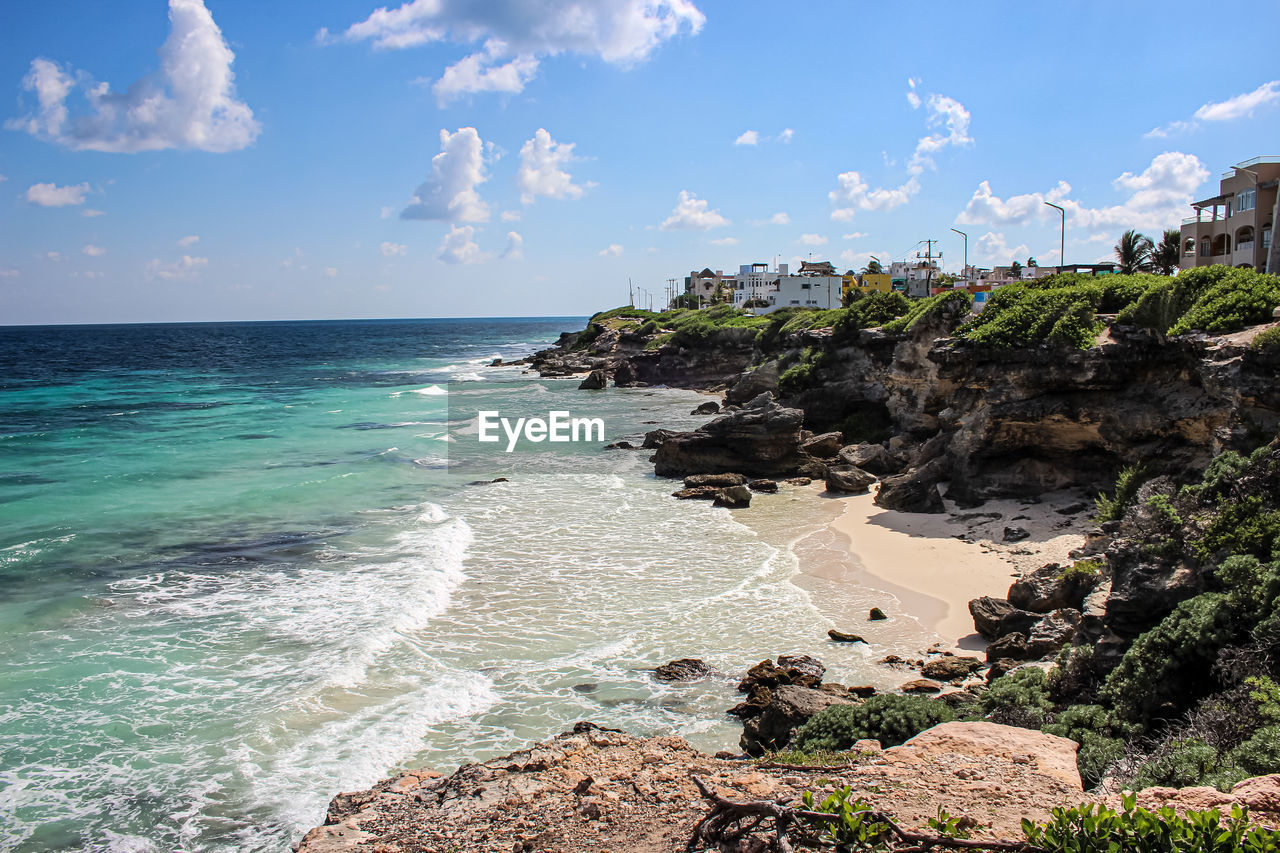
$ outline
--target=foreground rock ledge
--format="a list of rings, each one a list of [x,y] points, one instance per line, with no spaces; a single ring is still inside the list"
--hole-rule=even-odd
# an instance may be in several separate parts
[[[331,804],[326,825],[310,830],[298,848],[301,853],[443,851],[472,853],[521,850],[569,853],[606,850],[640,853],[673,853],[685,850],[694,824],[708,809],[689,777],[697,773],[726,796],[743,799],[797,798],[805,790],[830,791],[835,784],[851,784],[876,807],[897,816],[905,827],[922,827],[941,805],[954,815],[972,817],[980,836],[1018,838],[1020,818],[1047,819],[1051,807],[1079,803],[1084,797],[1075,767],[1075,743],[1041,733],[987,723],[949,723],[938,726],[891,750],[868,749],[846,770],[793,770],[711,758],[677,737],[641,738],[584,724],[528,750],[462,768],[446,779],[425,771],[413,771],[382,782],[370,790],[338,795]]]

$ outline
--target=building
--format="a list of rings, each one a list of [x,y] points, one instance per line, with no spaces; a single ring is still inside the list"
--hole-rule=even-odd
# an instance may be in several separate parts
[[[768,307],[756,309],[756,313],[762,314],[785,308],[829,309],[840,308],[842,303],[842,276],[837,275],[783,275],[778,278],[774,289],[767,297]]]
[[[851,292],[867,293],[872,291],[889,292],[892,288],[890,275],[886,273],[864,273],[860,277],[850,272],[842,276],[842,296],[846,296]]]
[[[721,287],[729,287],[722,272],[718,270],[713,272],[710,268],[704,268],[701,272],[693,271],[684,280],[684,292],[698,298],[699,304],[710,303],[716,300],[721,293]]]
[[[1280,157],[1254,157],[1238,164],[1222,175],[1218,194],[1192,203],[1197,216],[1184,220],[1181,228],[1182,252],[1179,266],[1183,269],[1214,264],[1222,264],[1268,272],[1280,272],[1280,257],[1273,245],[1272,234],[1277,215],[1278,187],[1280,180]]]
[[[932,286],[940,276],[940,270],[932,259],[917,259],[909,261],[893,261],[890,266],[891,287],[911,297],[926,297],[930,295]]]
[[[732,281],[734,306],[738,308],[752,308],[768,306],[768,296],[776,294],[778,278],[788,275],[788,264],[778,264],[774,270],[769,270],[767,263],[754,263],[740,266],[739,273]]]

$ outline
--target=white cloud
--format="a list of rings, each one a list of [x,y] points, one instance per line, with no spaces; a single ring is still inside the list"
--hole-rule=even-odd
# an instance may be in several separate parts
[[[334,278],[338,275],[339,271],[336,267],[328,266],[323,269],[323,276],[330,278]]]
[[[815,233],[804,233],[796,241],[804,245],[815,246],[819,246],[827,244],[828,238]]]
[[[769,224],[780,225],[785,225],[790,224],[791,221],[789,215],[785,212],[777,212],[770,217]]]
[[[523,237],[518,232],[512,231],[507,232],[507,244],[501,255],[502,258],[514,260],[523,260]]]
[[[17,277],[21,274],[17,269],[13,269],[0,269],[0,278],[12,278]]]
[[[304,257],[304,253],[300,247],[295,247],[291,255],[282,261],[281,267],[288,269],[296,268],[304,271],[310,268],[303,263]],[[385,246],[390,244],[383,244]]]
[[[472,54],[446,68],[441,77],[433,83],[432,90],[440,107],[470,94],[492,92],[515,94],[522,92],[525,86],[537,73],[539,61],[531,55],[519,55],[504,63],[500,62],[506,51],[506,43],[498,39],[489,39],[485,44],[484,51]]]
[[[875,211],[889,210],[907,203],[912,195],[919,191],[920,185],[916,177],[912,176],[905,184],[893,189],[879,188],[871,190],[858,171],[850,171],[837,175],[837,189],[829,192],[829,198],[834,204],[845,205],[832,211],[831,218],[838,221],[847,221],[853,218],[856,210]]]
[[[490,256],[486,253],[481,252],[478,244],[473,238],[476,230],[471,226],[460,226],[453,225],[443,239],[435,258],[450,265],[479,263],[489,260]]]
[[[907,100],[912,109],[917,109],[922,105],[922,101],[915,90],[919,81],[914,78],[908,78],[908,83],[909,89],[906,95]]]
[[[754,146],[758,144],[759,140],[759,135],[758,131],[752,130],[747,130],[737,137],[733,143],[735,146],[742,145],[747,145]]]
[[[170,263],[163,262],[159,259],[153,259],[146,265],[145,274],[148,279],[158,278],[164,280],[185,280],[197,277],[201,269],[207,267],[208,259],[204,257],[193,257],[189,255],[184,255],[178,261]]]
[[[51,251],[44,253],[43,257],[48,260],[55,262],[59,262],[63,260],[63,256],[58,251]]]
[[[464,127],[452,134],[442,128],[440,132],[441,152],[433,157],[431,174],[415,191],[411,204],[401,211],[400,219],[438,220],[452,222],[483,222],[489,219],[489,207],[480,197],[476,187],[488,180],[483,153],[483,143],[474,127]]]
[[[614,243],[597,253],[599,256],[606,257],[616,257],[622,255],[624,251],[624,247],[620,244]]]
[[[519,153],[521,163],[517,173],[517,183],[522,192],[521,199],[524,204],[530,204],[540,195],[558,199],[569,198],[577,199],[583,195],[585,187],[573,183],[572,177],[563,167],[575,160],[573,153],[574,143],[557,143],[545,129],[539,128],[533,137],[524,143]]]
[[[570,53],[593,57],[624,67],[645,61],[658,46],[683,32],[698,33],[706,19],[690,0],[578,0],[572,4],[540,3],[476,3],[465,0],[412,0],[394,8],[381,7],[337,36],[322,28],[317,34],[317,42],[370,41],[376,49],[403,49],[436,42],[474,44],[483,40],[484,47],[447,68],[434,87],[441,102],[472,92],[519,93],[537,72],[539,57]]]
[[[740,239],[733,237],[726,237],[724,238],[714,239],[710,240],[710,244],[718,246],[727,247],[738,245]]]
[[[705,230],[729,225],[730,221],[720,214],[718,210],[711,210],[707,201],[699,199],[692,193],[683,189],[679,194],[679,200],[671,214],[660,226],[661,230]]]
[[[102,247],[91,244],[87,244],[81,250],[83,254],[92,257],[99,257],[106,254],[106,249]]]
[[[1123,203],[1107,207],[1091,208],[1068,196],[1072,187],[1064,180],[1046,193],[1033,192],[1002,199],[994,195],[988,182],[982,182],[956,221],[969,224],[1023,225],[1035,219],[1056,218],[1056,213],[1043,203],[1049,201],[1064,207],[1067,226],[1092,230],[1103,228],[1136,229],[1153,232],[1177,225],[1186,213],[1197,189],[1210,175],[1196,156],[1179,152],[1164,152],[1154,158],[1141,174],[1123,173],[1113,181],[1114,189],[1129,194]]]
[[[851,233],[843,234],[841,239],[848,240],[852,240],[866,237],[868,233],[860,232],[853,232]]]
[[[382,206],[380,210],[380,219],[389,219],[394,215],[395,209],[390,206]]]
[[[407,246],[403,244],[399,244],[385,241],[380,244],[379,251],[385,257],[389,258],[406,255],[407,250]]]
[[[26,200],[33,204],[46,207],[58,207],[84,204],[85,196],[89,189],[89,184],[85,183],[60,187],[53,183],[39,183],[31,186],[26,193]]]
[[[952,98],[932,93],[927,100],[927,125],[941,129],[919,139],[914,153],[908,165],[908,173],[913,176],[918,175],[926,168],[936,168],[932,155],[949,146],[970,146],[973,142],[968,132],[971,117],[969,111],[958,101]]]
[[[105,212],[97,209],[86,209],[81,212],[82,217],[91,218],[105,215]]]
[[[1024,263],[1031,253],[1029,247],[1025,244],[1020,244],[1012,248],[1008,246],[1004,233],[988,232],[979,238],[976,244],[976,260],[993,265],[1009,265],[1015,260]]]
[[[520,221],[522,215],[520,210],[508,210],[502,212],[500,216],[501,221],[508,222],[513,222]]]
[[[202,0],[169,0],[170,35],[159,50],[160,70],[139,79],[122,92],[111,92],[109,84],[92,80],[87,74],[64,69],[43,57],[33,60],[22,86],[37,97],[37,112],[5,125],[73,149],[128,153],[176,148],[223,152],[243,149],[252,143],[261,130],[249,107],[236,97],[232,64],[235,57]],[[81,88],[89,111],[71,117],[66,101],[75,88]]]
[[[199,242],[200,239],[198,235],[190,235],[180,238],[177,242],[178,245],[183,248],[187,248]]]
[[[1230,121],[1245,117],[1251,117],[1259,110],[1280,103],[1280,80],[1274,80],[1263,84],[1253,91],[1239,94],[1220,102],[1206,103],[1196,110],[1191,120],[1177,120],[1147,132],[1144,138],[1165,138],[1174,134],[1197,129],[1200,122],[1219,122]]]
[[[852,250],[843,250],[839,256],[841,260],[851,268],[855,270],[861,270],[874,257],[883,259],[888,257],[887,252],[881,250],[856,252]]]
[[[794,136],[794,130],[790,128],[786,128],[778,135],[778,141],[779,141],[785,144],[789,144]]]

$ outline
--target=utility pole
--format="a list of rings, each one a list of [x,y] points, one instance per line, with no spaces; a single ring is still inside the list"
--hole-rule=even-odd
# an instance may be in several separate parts
[[[932,244],[939,241],[932,239],[927,239],[924,241],[927,245],[926,253],[923,256],[917,251],[917,258],[923,258],[926,262],[925,296],[930,296],[932,274],[934,267],[932,261],[941,259],[943,255],[941,251],[935,256],[932,252]]]
[[[1055,204],[1045,201],[1046,205],[1056,209],[1060,212],[1061,218],[1060,243],[1059,272],[1065,267],[1065,210],[1061,207]]]
[[[635,298],[634,296],[632,279],[628,277],[629,296],[628,301],[628,306],[635,308]]]

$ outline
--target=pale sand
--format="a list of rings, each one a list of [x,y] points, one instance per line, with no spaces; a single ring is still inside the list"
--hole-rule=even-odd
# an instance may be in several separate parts
[[[1044,494],[1038,503],[1015,499],[993,500],[976,509],[963,510],[946,501],[946,514],[920,514],[884,510],[873,503],[874,494],[838,498],[845,510],[829,527],[848,539],[850,552],[862,568],[858,583],[893,594],[901,612],[887,615],[912,617],[942,638],[946,647],[978,651],[986,643],[975,633],[967,602],[980,596],[1004,597],[1016,576],[1051,562],[1070,564],[1069,551],[1081,547],[1093,505],[1078,492]],[[1023,528],[1032,535],[1022,541],[1007,543],[1002,540],[1006,526]],[[1074,507],[1076,511],[1065,514],[1057,511]]]

